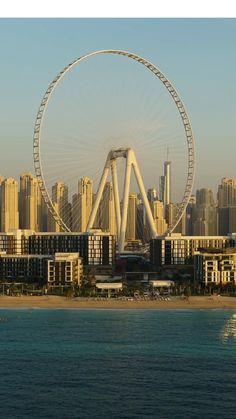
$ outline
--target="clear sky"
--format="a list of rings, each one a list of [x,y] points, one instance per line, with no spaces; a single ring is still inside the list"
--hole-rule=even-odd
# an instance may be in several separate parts
[[[38,106],[46,88],[58,71],[75,58],[92,51],[100,49],[122,49],[134,52],[148,59],[160,68],[176,87],[187,108],[195,136],[197,156],[197,167],[195,187],[209,187],[215,189],[223,176],[236,177],[235,163],[236,147],[235,123],[236,119],[236,107],[235,103],[236,89],[235,77],[236,67],[235,43],[236,39],[236,19],[0,19],[0,41],[1,64],[0,139],[1,143],[0,166],[0,175],[18,177],[22,171],[33,169],[32,158],[32,145],[33,129]]]

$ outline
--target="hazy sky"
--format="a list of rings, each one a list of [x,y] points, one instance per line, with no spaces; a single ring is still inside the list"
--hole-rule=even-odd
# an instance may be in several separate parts
[[[39,104],[48,85],[55,75],[67,64],[77,57],[89,52],[100,49],[122,49],[134,52],[146,58],[159,67],[175,86],[186,106],[192,125],[196,141],[197,167],[195,187],[209,187],[215,189],[223,176],[236,177],[235,163],[236,147],[235,123],[236,119],[236,108],[235,104],[236,88],[235,78],[236,70],[236,55],[235,51],[236,31],[236,20],[231,19],[54,19],[0,19],[1,84],[0,135],[1,146],[0,163],[0,175],[18,177],[22,171],[33,170],[32,157],[32,142],[34,122]]]

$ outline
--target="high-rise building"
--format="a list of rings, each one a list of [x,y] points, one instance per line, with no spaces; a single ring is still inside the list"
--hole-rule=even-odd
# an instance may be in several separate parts
[[[207,236],[214,235],[218,235],[217,220],[217,209],[214,200],[213,193],[211,189],[202,188],[196,192],[196,204],[193,225],[193,232],[195,236],[199,235],[200,236],[206,235]]]
[[[3,217],[1,217],[2,211],[2,192],[1,194],[2,187],[2,183],[4,180],[4,179],[1,175],[0,177],[0,231],[4,231],[2,229],[2,222],[1,218]]]
[[[232,233],[236,231],[236,179],[226,177],[222,179],[221,183],[218,188],[218,216],[219,234],[225,234]]]
[[[159,178],[159,200],[163,202],[164,202],[165,186],[165,178],[162,174]]]
[[[71,216],[70,211],[70,206],[68,202],[68,188],[65,184],[64,182],[57,182],[53,185],[52,190],[52,202],[55,209],[59,215],[68,227],[72,227],[70,225]],[[49,220],[49,228],[48,226],[49,231],[55,232],[59,232],[60,230],[60,226],[56,223],[51,214],[50,213]]]
[[[148,189],[147,193],[147,197],[149,202],[152,202],[157,199],[157,190],[155,188],[151,188],[149,189]]]
[[[52,214],[49,212],[47,219],[47,231],[50,232],[60,232],[61,230],[59,225],[55,220]],[[59,214],[59,207],[58,203],[54,203],[53,206],[56,212]]]
[[[41,206],[40,210],[39,225],[39,231],[44,232],[48,231],[48,224],[49,214],[50,214],[47,206],[42,196],[41,199]]]
[[[116,233],[116,226],[115,209],[114,196],[112,182],[107,182],[104,189],[103,194],[103,196],[100,205],[99,211],[100,213],[101,229],[106,232],[110,232],[110,234],[115,235]]]
[[[74,232],[78,232],[79,230],[79,202],[78,193],[74,193],[72,197],[72,231]]]
[[[228,178],[229,177],[226,177],[222,178],[221,183],[218,188],[218,206],[219,208],[228,207],[232,207],[236,206],[236,179]]]
[[[21,174],[20,179],[19,205],[19,224],[21,229],[30,229],[36,231],[40,231],[42,228],[42,219],[41,221],[42,213],[42,202],[41,193],[38,184],[37,178],[33,176],[30,172]]]
[[[190,236],[194,234],[193,231],[193,227],[196,210],[196,198],[195,196],[191,196],[188,204],[186,210],[186,235]]]
[[[2,205],[1,220],[1,225],[2,231],[6,232],[20,228],[19,227],[19,222],[18,199],[18,182],[12,178],[7,178],[2,182],[1,187],[1,201]]]
[[[219,234],[224,235],[225,235],[236,232],[236,206],[232,207],[224,207],[218,208],[218,228]]]
[[[159,200],[163,202],[164,204],[164,209],[166,213],[166,208],[171,202],[171,161],[168,160],[164,162],[164,175],[160,176],[159,181]]]
[[[142,241],[144,243],[148,242],[150,238],[150,234],[149,233],[147,238],[147,226],[145,218],[145,209],[142,201],[138,197],[137,206],[137,218],[136,227],[137,239]]]
[[[177,217],[177,214],[179,214],[181,204],[177,203],[170,203],[166,206],[165,211],[165,215],[167,223],[168,226],[172,225]],[[182,217],[174,229],[173,233],[180,233],[184,235],[186,234],[186,217],[185,212]]]
[[[74,194],[72,198],[72,230],[79,232],[85,232],[86,230],[93,203],[93,183],[91,179],[86,177],[80,179],[78,186],[78,194]]]
[[[126,238],[128,240],[135,240],[136,238],[136,233],[137,213],[137,194],[135,193],[131,193],[129,194],[128,213],[127,219]]]
[[[163,202],[156,200],[154,201],[153,202],[153,216],[156,227],[157,235],[163,235],[167,228],[167,224],[165,219],[164,216],[164,207]]]
[[[79,202],[80,224],[80,230],[78,230],[82,232],[86,231],[87,226],[90,214],[92,209],[93,199],[93,183],[91,179],[87,177],[85,177],[80,180],[79,193]]]
[[[171,161],[165,161],[164,164],[164,176],[165,180],[164,189],[164,205],[167,205],[171,203]]]
[[[56,203],[58,204],[59,213],[62,219],[64,219],[65,218],[67,214],[68,198],[68,188],[65,184],[64,182],[57,182],[53,185],[52,190],[52,200],[53,204]]]

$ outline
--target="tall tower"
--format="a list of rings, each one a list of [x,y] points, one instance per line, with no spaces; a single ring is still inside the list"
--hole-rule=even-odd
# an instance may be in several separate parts
[[[164,164],[164,200],[163,198],[164,206],[165,206],[171,203],[171,161],[165,161]]]
[[[144,205],[140,196],[139,194],[137,202],[137,220],[136,227],[137,239],[143,241],[141,242],[146,243],[148,240],[149,242],[149,237],[147,237],[147,231],[148,225],[146,224],[145,209]]]
[[[229,207],[236,206],[236,179],[228,178],[229,177],[226,177],[222,178],[221,183],[218,187],[218,205],[220,208],[225,207]]]
[[[4,180],[4,179],[1,175],[0,178],[0,232],[2,232],[3,231],[2,226],[2,215],[1,217],[2,211],[2,191],[1,193],[2,189],[2,184]]]
[[[159,200],[163,202],[164,204],[164,210],[171,202],[171,161],[167,160],[164,163],[164,175],[160,176],[159,181]],[[168,151],[167,153],[167,158],[168,156]]]
[[[157,199],[157,190],[154,188],[150,188],[152,189],[148,189],[147,193],[147,197],[149,202],[152,202]]]
[[[176,203],[170,203],[170,204],[166,206],[165,211],[166,220],[169,227],[172,223],[173,223],[179,211],[180,205],[182,204]],[[174,229],[173,233],[180,233],[183,235],[187,234],[186,233],[186,213],[184,213],[181,219],[178,223]]]
[[[193,230],[194,223],[195,219],[196,209],[196,197],[193,195],[192,195],[186,208],[186,235],[194,235]]]
[[[157,235],[163,235],[167,228],[167,224],[165,219],[164,216],[164,209],[163,202],[156,200],[153,203],[153,214],[155,225],[156,225]]]
[[[19,222],[18,199],[18,182],[12,178],[6,178],[2,183],[1,188],[2,216],[2,231],[6,232],[20,228],[19,227]]]
[[[137,194],[135,193],[131,193],[129,194],[128,209],[127,222],[126,239],[129,240],[135,240],[136,238],[136,231],[137,211]]]
[[[159,178],[159,194],[158,196],[160,201],[164,202],[165,186],[165,178],[162,174]]]
[[[78,193],[74,193],[72,197],[72,231],[74,232],[78,232],[79,230],[79,200]]]
[[[212,189],[203,188],[196,191],[196,204],[194,220],[193,227],[193,231],[194,235],[217,235],[218,231],[217,226],[217,212],[215,204]]]
[[[41,220],[42,202],[41,195],[37,180],[30,172],[21,174],[20,179],[19,207],[19,224],[21,229],[30,229],[36,231],[40,231],[41,224]]]
[[[116,227],[115,210],[115,206],[113,189],[112,182],[107,182],[104,189],[103,195],[100,206],[101,222],[101,226],[102,230],[111,232],[109,233],[115,236],[116,232]]]
[[[68,220],[70,220],[70,210],[68,200],[68,187],[62,182],[57,182],[53,185],[52,190],[52,202],[54,206],[55,209],[63,220],[69,225]],[[60,228],[58,224],[54,221],[53,217],[49,217],[49,227],[50,231],[54,231],[59,232]]]
[[[78,208],[77,217],[77,221],[78,231],[83,232],[87,231],[86,230],[90,214],[92,208],[93,198],[93,183],[91,179],[87,177],[84,177],[80,179],[80,180],[78,188],[78,198],[77,210]]]
[[[221,180],[221,183],[218,188],[218,214],[219,230],[219,234],[224,235],[231,233],[236,231],[236,179],[226,177]]]

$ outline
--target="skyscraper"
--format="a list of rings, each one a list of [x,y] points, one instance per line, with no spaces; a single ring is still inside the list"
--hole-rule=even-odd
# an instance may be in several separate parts
[[[145,209],[142,201],[138,196],[137,203],[137,218],[136,227],[137,239],[143,241],[141,242],[145,242],[149,240],[149,234],[148,237],[147,239],[147,234],[150,232],[147,232],[147,227],[145,218]]]
[[[165,161],[164,164],[164,177],[165,181],[164,186],[164,206],[165,206],[171,203],[171,161]]]
[[[214,200],[213,193],[211,189],[203,188],[196,191],[196,204],[193,225],[193,234],[202,236],[205,235],[213,236],[218,234],[217,221],[217,211],[216,206]]]
[[[70,218],[71,220],[70,207],[68,201],[68,187],[62,182],[57,182],[53,185],[52,190],[52,202],[55,209],[58,213],[64,222],[70,227]],[[49,230],[52,231],[59,232],[60,228],[58,224],[54,221],[53,217],[50,214],[49,219]]]
[[[218,208],[219,230],[219,234],[225,235],[229,233],[232,233],[236,231],[236,179],[226,177],[221,180],[221,183],[218,188]]]
[[[165,219],[164,216],[164,207],[163,202],[156,200],[154,201],[153,202],[153,214],[155,225],[156,225],[157,235],[163,235],[167,228],[167,224]]]
[[[163,202],[164,204],[164,208],[171,203],[171,161],[168,160],[164,162],[164,175],[160,176],[159,181],[159,200]]]
[[[190,236],[194,235],[193,230],[194,219],[196,211],[196,198],[195,196],[191,196],[188,204],[186,210],[186,235]]]
[[[40,231],[42,227],[41,222],[42,202],[41,195],[37,180],[29,171],[20,175],[20,180],[19,207],[19,225],[21,229],[30,229],[36,231]]]
[[[152,202],[157,199],[157,190],[155,188],[152,188],[148,189],[147,193],[147,197],[150,203],[151,202]]]
[[[1,175],[0,177],[0,231],[4,231],[2,229],[2,216],[1,218],[2,210],[2,194],[1,189],[2,191],[2,184],[4,180],[4,179]]]
[[[228,207],[235,207],[236,205],[236,179],[228,178],[229,177],[226,177],[222,178],[221,183],[218,187],[218,206],[219,208]]]
[[[79,230],[79,202],[78,193],[74,193],[72,197],[72,231],[74,232],[78,232]]]
[[[135,240],[136,238],[136,233],[137,213],[137,194],[135,193],[131,193],[129,194],[128,213],[127,219],[126,238],[128,240]]]
[[[78,186],[78,194],[74,194],[72,198],[72,227],[73,231],[84,232],[85,233],[93,203],[93,183],[91,179],[87,177],[84,177],[80,179]]]
[[[163,202],[164,202],[165,186],[165,178],[162,174],[159,179],[159,200]]]
[[[177,214],[179,214],[181,204],[177,203],[171,203],[166,206],[165,211],[166,220],[168,225],[168,228],[175,221]],[[174,229],[173,232],[176,233],[180,233],[183,235],[187,234],[186,233],[186,214],[184,213],[181,219]]]
[[[19,222],[18,199],[18,182],[12,178],[7,178],[2,182],[1,187],[1,201],[2,205],[1,222],[2,231],[6,232],[20,228],[19,227]]]
[[[116,226],[115,209],[114,196],[112,182],[107,182],[104,189],[102,200],[100,206],[101,228],[103,231],[110,232],[110,234],[115,235],[116,233]]]

